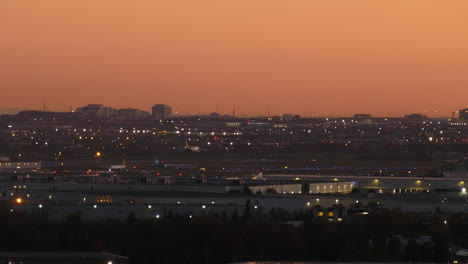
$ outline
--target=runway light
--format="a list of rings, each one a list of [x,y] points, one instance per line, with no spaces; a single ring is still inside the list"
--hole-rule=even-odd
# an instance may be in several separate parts
[[[150,205],[148,205],[148,209],[151,209],[153,207]]]
[[[41,208],[44,206],[41,204],[39,204],[38,207]]]
[[[22,203],[22,199],[21,198],[17,198],[16,201],[16,203],[21,204]]]
[[[97,205],[92,206],[95,208],[97,208]]]
[[[203,204],[202,209],[205,209],[207,207],[204,205]]]
[[[159,213],[158,215],[157,213],[156,218],[159,219],[160,217]]]

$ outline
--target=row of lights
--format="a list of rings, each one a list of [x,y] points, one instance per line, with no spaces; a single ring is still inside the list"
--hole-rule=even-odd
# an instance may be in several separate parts
[[[316,202],[319,203],[320,199],[318,198],[316,198]],[[334,201],[338,204],[339,203],[339,199],[337,199]],[[309,206],[312,204],[309,202],[308,201],[306,205]],[[359,201],[356,201],[357,204]]]

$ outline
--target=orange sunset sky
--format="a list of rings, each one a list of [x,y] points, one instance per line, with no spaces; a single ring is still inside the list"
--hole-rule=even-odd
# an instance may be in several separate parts
[[[422,113],[431,116],[448,116],[454,111],[468,106],[468,0],[0,0],[0,109],[41,109],[44,101],[50,111],[64,111],[91,103],[98,103],[117,108],[137,108],[148,111],[156,103],[171,104],[174,112],[188,114],[215,112],[217,106],[220,113],[231,113],[234,105],[240,115],[293,113],[308,116],[334,115],[347,116],[357,113],[369,113],[375,116],[399,116],[410,113]]]

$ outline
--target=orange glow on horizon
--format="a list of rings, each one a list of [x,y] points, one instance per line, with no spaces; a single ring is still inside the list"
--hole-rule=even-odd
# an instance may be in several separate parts
[[[222,114],[232,114],[234,106],[238,115],[278,115],[289,113],[305,116],[351,116],[357,113],[368,113],[374,116],[401,116],[412,113],[421,113],[432,117],[451,116],[452,112],[468,107],[468,76],[467,72],[468,50],[467,17],[468,0],[437,1],[417,0],[354,0],[350,1],[334,0],[196,0],[134,0],[69,1],[55,0],[0,1],[0,59],[1,109],[41,109],[44,101],[50,111],[65,111],[95,102],[116,108],[130,107],[150,111],[152,105],[159,103],[172,105],[176,114],[208,114],[217,110]]]

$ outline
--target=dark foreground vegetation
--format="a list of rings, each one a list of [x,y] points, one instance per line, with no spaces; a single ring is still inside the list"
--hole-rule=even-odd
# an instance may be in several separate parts
[[[108,219],[97,222],[89,222],[83,221],[80,213],[70,214],[66,221],[49,221],[47,208],[39,209],[30,215],[10,211],[7,206],[2,206],[0,221],[0,249],[8,251],[103,251],[130,257],[133,263],[225,263],[250,260],[358,261],[413,262],[443,262],[449,260],[449,245],[457,244],[463,248],[468,233],[467,214],[455,214],[448,216],[438,214],[410,215],[395,211],[381,211],[358,216],[351,216],[341,222],[331,223],[325,218],[313,218],[311,212],[307,211],[290,214],[280,209],[263,212],[246,207],[243,212],[191,217],[167,212],[158,219],[138,219],[132,214],[125,220]],[[285,222],[293,220],[305,221],[297,227]]]

